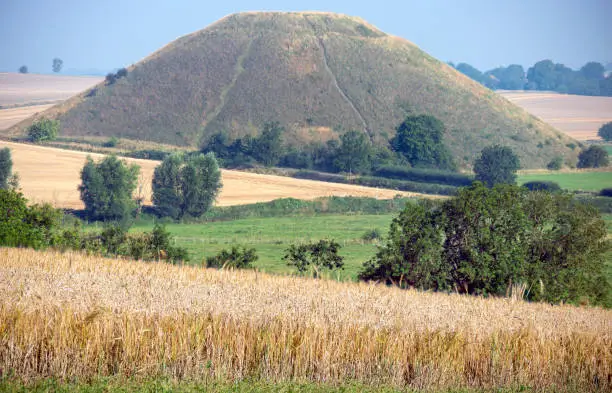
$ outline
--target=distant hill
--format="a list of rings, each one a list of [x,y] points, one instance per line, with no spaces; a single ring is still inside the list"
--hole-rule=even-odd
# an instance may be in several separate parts
[[[442,120],[448,128],[445,141],[460,166],[469,166],[483,147],[497,143],[511,146],[520,156],[525,168],[542,167],[558,154],[575,161],[576,152],[566,146],[576,142],[445,64],[435,59],[404,39],[388,35],[359,18],[327,13],[289,13],[261,12],[230,15],[202,30],[178,39],[128,69],[128,74],[111,84],[103,83],[47,111],[42,115],[61,119],[63,136],[110,136],[197,147],[213,133],[224,130],[234,137],[256,133],[266,121],[278,121],[288,129],[285,139],[288,143],[334,138],[348,129],[364,130],[374,143],[384,143],[394,135],[395,128],[407,114],[431,114]],[[27,120],[10,130],[13,135],[22,134],[32,120]]]

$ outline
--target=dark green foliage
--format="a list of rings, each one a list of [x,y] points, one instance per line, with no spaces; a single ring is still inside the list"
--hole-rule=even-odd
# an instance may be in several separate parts
[[[512,90],[523,90],[527,81],[523,66],[514,64],[507,67],[501,67],[485,72],[485,80],[484,84],[488,87],[493,89]]]
[[[531,181],[523,184],[522,186],[525,187],[531,191],[541,191],[556,192],[561,191],[560,186],[556,183],[552,181]]]
[[[376,169],[373,173],[374,176],[408,181],[428,183],[434,183],[455,186],[457,187],[468,186],[474,181],[474,177],[470,175],[462,174],[455,172],[421,168],[413,168],[401,166],[383,166]]]
[[[115,83],[117,78],[116,79],[116,75],[113,73],[108,73],[105,78],[107,85],[111,85]]]
[[[595,208],[577,201],[567,194],[529,191],[524,188],[511,185],[497,185],[491,189],[475,182],[471,187],[461,189],[458,196],[438,204],[427,202],[409,204],[392,223],[386,245],[382,247],[374,258],[366,263],[360,277],[364,280],[378,280],[403,287],[410,286],[424,289],[451,290],[463,293],[501,296],[507,295],[513,284],[526,284],[528,289],[526,296],[530,299],[551,302],[569,302],[576,303],[584,301],[610,306],[611,291],[604,274],[605,254],[610,247],[604,222]]]
[[[9,178],[11,177],[13,161],[12,163],[11,151],[8,147],[4,147],[6,148],[0,149],[0,189],[7,189],[9,186]]]
[[[226,268],[244,269],[253,268],[252,263],[256,261],[258,257],[254,248],[250,248],[239,246],[233,246],[229,252],[224,249],[216,255],[211,257],[206,257],[206,267],[211,268],[225,269]]]
[[[609,159],[608,152],[600,146],[592,145],[586,149],[582,150],[578,157],[578,161],[577,168],[596,168],[605,167],[609,165]]]
[[[390,142],[393,149],[398,153],[404,156],[412,166],[446,169],[455,169],[451,155],[443,143],[445,129],[443,123],[435,117],[428,115],[419,115],[417,116],[408,116],[398,127],[395,135]]]
[[[367,176],[347,177],[342,175],[310,171],[298,171],[292,175],[292,177],[305,179],[350,184],[356,184],[364,186],[392,189],[400,191],[409,191],[429,194],[446,195],[453,195],[457,192],[457,187],[431,183],[426,183],[407,181],[378,177]]]
[[[111,148],[116,147],[119,141],[118,137],[112,136],[109,140],[103,143],[102,146],[107,148]]]
[[[475,178],[490,187],[492,187],[497,184],[516,184],[516,172],[520,167],[520,163],[518,158],[510,148],[504,146],[496,145],[487,147],[482,150],[481,155],[474,163]]]
[[[362,237],[363,240],[369,242],[381,239],[383,238],[381,231],[377,228],[375,228],[370,230],[366,231]]]
[[[602,138],[603,140],[608,141],[612,141],[612,122],[607,122],[599,128],[598,132],[598,136]]]
[[[25,65],[22,66],[18,69],[19,73],[26,74],[28,73],[28,67]]]
[[[124,154],[126,157],[146,159],[153,160],[162,161],[172,153],[164,151],[158,150],[149,149],[147,150],[139,150],[128,152]]]
[[[128,72],[126,68],[122,68],[120,69],[119,69],[115,75],[116,75],[116,79],[122,78],[127,76]]]
[[[283,260],[287,262],[287,265],[295,267],[300,274],[303,274],[310,271],[313,277],[319,278],[323,270],[328,270],[333,271],[339,269],[343,269],[343,257],[337,254],[341,246],[333,240],[321,240],[316,243],[299,244],[299,245],[292,244],[287,250]]]
[[[283,154],[282,137],[285,130],[278,122],[269,122],[264,125],[261,135],[255,139],[253,148],[252,149],[252,154],[255,159],[266,166],[275,166],[280,160]]]
[[[153,202],[157,210],[158,215],[178,219],[187,215],[193,217],[199,217],[210,209],[221,188],[221,174],[214,153],[199,154],[186,157],[180,154],[174,154],[167,157],[155,170],[152,184],[153,192]]]
[[[81,172],[81,184],[79,188],[81,199],[85,205],[85,211],[90,220],[113,221],[124,221],[129,220],[136,208],[136,203],[133,199],[132,195],[136,187],[137,178],[139,173],[139,167],[135,165],[128,165],[111,154],[97,164],[89,156]]]
[[[472,79],[480,83],[485,84],[485,77],[483,73],[479,70],[472,66],[466,63],[459,63],[455,68],[460,72]]]
[[[562,168],[563,162],[563,158],[558,156],[557,156],[547,164],[547,169],[552,170],[558,170]]]
[[[371,161],[371,148],[369,140],[364,132],[354,131],[348,131],[341,136],[341,143],[335,154],[334,165],[341,171],[352,173],[362,173],[370,171]]]
[[[30,140],[35,143],[39,142],[50,141],[55,140],[59,133],[60,124],[59,120],[53,120],[44,118],[37,121],[31,125],[28,129],[28,136]]]
[[[601,196],[608,197],[612,197],[612,188],[605,188],[601,190],[599,194]]]
[[[62,60],[58,58],[54,58],[52,64],[52,68],[53,72],[58,73],[60,72],[63,66],[63,62]]]

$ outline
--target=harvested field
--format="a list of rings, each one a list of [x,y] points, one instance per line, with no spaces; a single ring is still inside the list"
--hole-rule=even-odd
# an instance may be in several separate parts
[[[57,207],[78,209],[83,207],[77,188],[80,183],[80,172],[88,154],[98,160],[103,155],[38,146],[0,141],[0,148],[6,146],[11,148],[14,165],[12,170],[19,173],[21,187],[25,196],[32,202],[48,202]],[[326,196],[363,196],[388,199],[398,195],[435,198],[435,196],[343,184],[331,183],[226,170],[222,170],[223,188],[216,205],[225,206],[270,201],[275,199],[289,197],[308,200]],[[154,168],[159,165],[158,161],[134,159],[125,159],[129,162],[138,164],[141,168],[141,178],[142,192],[146,204],[151,204],[151,184]]]
[[[63,101],[101,82],[105,78],[99,77],[51,75],[34,74],[0,73],[0,106],[21,106],[28,104],[55,102]]]
[[[37,113],[40,113],[53,106],[53,104],[46,104],[44,105],[34,105],[17,107],[4,109],[0,109],[0,130],[4,130]]]
[[[560,94],[552,92],[524,91],[499,91],[501,95],[507,99],[577,140],[590,140],[599,139],[597,132],[600,127],[607,122],[612,121],[612,97],[596,97]]]
[[[78,254],[0,248],[0,370],[26,381],[52,377],[67,380],[114,376],[234,381],[247,378],[272,382],[296,381],[338,383],[353,381],[367,384],[431,390],[511,388],[529,391],[609,391],[612,386],[612,311],[600,309],[525,303],[519,300],[481,298],[420,292],[362,283],[347,284],[324,280],[271,276],[251,271],[221,271],[159,263],[146,263],[88,257]]]

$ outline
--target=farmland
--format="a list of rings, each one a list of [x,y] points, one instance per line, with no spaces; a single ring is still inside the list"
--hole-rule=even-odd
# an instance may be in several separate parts
[[[90,381],[99,378],[178,379],[206,383],[251,380],[269,383],[356,384],[430,390],[506,388],[518,390],[521,386],[544,391],[607,391],[610,387],[612,337],[609,326],[612,315],[609,310],[527,303],[509,299],[490,299],[402,290],[377,285],[274,276],[248,271],[219,271],[186,266],[103,259],[68,253],[39,252],[31,250],[0,249],[0,321],[10,322],[0,324],[0,368],[28,383],[52,375],[66,381]]]
[[[88,153],[0,141],[0,148],[6,146],[11,148],[14,164],[13,171],[19,173],[21,187],[26,197],[34,202],[49,202],[58,207],[79,209],[83,207],[77,188],[80,183],[80,173]],[[399,194],[407,196],[419,194],[336,183],[330,183],[235,171],[223,170],[222,175],[224,185],[217,202],[217,206],[225,206],[268,201],[285,197],[292,197],[307,200],[329,195],[346,196],[364,196],[387,199]],[[154,169],[160,162],[148,160],[128,159],[126,160],[141,166],[140,193],[145,197],[145,204],[150,204],[151,184]],[[101,155],[91,154],[97,160]]]
[[[502,91],[498,93],[513,103],[519,106],[577,140],[588,140],[599,139],[596,132],[604,123],[612,121],[612,97],[597,97],[570,95],[554,93],[533,91]]]
[[[584,171],[579,170],[575,171],[562,171],[558,172],[546,171],[538,172],[536,171],[518,175],[518,183],[523,184],[530,181],[551,181],[559,184],[561,188],[573,191],[576,190],[599,192],[602,188],[612,187],[612,171]]]

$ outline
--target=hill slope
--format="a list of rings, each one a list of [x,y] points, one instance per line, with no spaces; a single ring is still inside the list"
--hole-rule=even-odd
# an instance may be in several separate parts
[[[288,128],[287,142],[336,137],[342,130],[357,129],[367,132],[373,141],[381,143],[393,136],[395,128],[407,114],[429,113],[441,119],[448,127],[446,142],[460,164],[468,165],[484,146],[501,142],[518,152],[525,167],[541,167],[558,154],[572,161],[576,153],[564,146],[574,141],[502,98],[425,53],[406,40],[388,35],[358,18],[322,13],[283,13],[266,12],[230,15],[205,29],[178,39],[132,67],[127,76],[110,85],[101,85],[49,110],[46,115],[61,119],[63,135],[114,136],[196,147],[215,131],[226,130],[233,136],[255,133],[265,121],[278,121]],[[30,120],[17,125],[11,132],[21,134]]]

